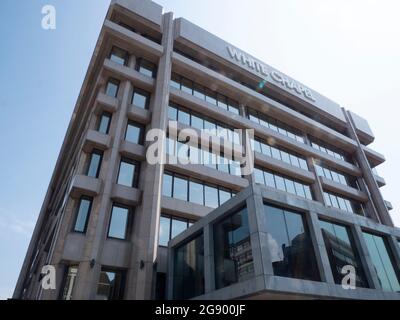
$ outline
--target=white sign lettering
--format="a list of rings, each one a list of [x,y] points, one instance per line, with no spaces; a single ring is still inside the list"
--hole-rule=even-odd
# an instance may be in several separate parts
[[[247,67],[255,71],[264,77],[269,77],[272,81],[289,90],[314,102],[316,101],[310,89],[304,87],[297,82],[291,79],[289,79],[280,73],[274,70],[270,70],[267,66],[261,63],[232,47],[228,46],[227,48],[231,58],[241,63]]]

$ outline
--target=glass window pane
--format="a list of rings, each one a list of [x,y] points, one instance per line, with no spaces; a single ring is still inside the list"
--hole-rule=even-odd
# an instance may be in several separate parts
[[[115,206],[113,206],[111,215],[111,219],[109,229],[108,236],[112,238],[123,239],[127,238],[126,237],[126,233],[128,218],[129,210],[126,208]]]
[[[288,164],[291,164],[289,154],[283,151],[281,151],[281,155],[282,161],[283,161]]]
[[[219,196],[220,204],[218,205],[221,205],[227,201],[231,198],[231,193],[228,191],[224,191],[226,190],[219,189]]]
[[[339,179],[339,182],[344,185],[348,185],[347,181],[344,175],[340,174],[338,175]]]
[[[191,118],[191,126],[197,129],[202,130],[204,128],[204,124],[203,119],[199,118],[199,117],[192,115]]]
[[[171,86],[179,90],[180,90],[180,76],[174,73],[172,73],[171,82]]]
[[[204,205],[204,193],[203,186],[202,184],[191,181],[189,183],[189,201],[193,203],[196,203],[200,205]]]
[[[205,100],[204,88],[201,86],[197,84],[194,84],[194,93],[193,91],[194,96],[202,100]]]
[[[90,157],[90,159],[87,172],[87,176],[95,178],[98,178],[99,173],[101,164],[102,156],[103,155],[99,152],[93,152]]]
[[[284,178],[281,177],[277,175],[275,175],[275,179],[276,187],[278,190],[286,191],[285,182],[284,183]]]
[[[308,170],[308,166],[306,160],[305,160],[301,158],[299,158],[300,167],[305,170]]]
[[[339,175],[335,172],[333,171],[331,171],[331,173],[333,181],[336,181],[334,182],[340,183]]]
[[[79,204],[77,216],[74,228],[74,231],[83,233],[86,232],[86,229],[89,217],[92,201],[88,199],[82,198]]]
[[[296,194],[301,197],[305,198],[306,197],[303,185],[301,183],[295,182],[294,181],[295,186]]]
[[[133,123],[128,123],[125,138],[125,140],[132,143],[137,144],[141,144],[142,131],[142,127]]]
[[[259,153],[263,152],[261,150],[261,146],[260,142],[255,140],[251,140],[251,144],[252,148],[255,152],[259,152]]]
[[[228,110],[228,106],[226,97],[220,94],[218,94],[217,97],[217,103],[218,107],[219,107],[225,110]]]
[[[119,81],[115,80],[109,80],[106,87],[106,95],[113,97],[117,97],[119,84]]]
[[[255,168],[254,169],[255,182],[260,184],[264,184],[264,178],[263,171],[259,169]]]
[[[181,90],[184,92],[189,93],[187,94],[193,95],[193,85],[192,81],[189,80],[185,78],[182,78],[181,86]]]
[[[212,208],[217,208],[219,204],[218,203],[218,191],[216,188],[208,186],[205,186],[205,205]]]
[[[170,239],[170,218],[162,216],[160,218],[159,238],[159,245],[162,246],[167,246]]]
[[[168,109],[168,118],[173,121],[177,121],[178,120],[177,113],[178,112],[176,108],[171,106],[169,106]]]
[[[280,151],[277,149],[273,147],[271,147],[271,151],[272,157],[276,159],[281,160],[281,158]]]
[[[172,184],[173,178],[172,176],[168,174],[164,174],[163,177],[163,196],[170,197],[172,197]]]
[[[176,219],[172,219],[171,235],[171,239],[172,239],[187,229],[187,221],[178,220]]]
[[[206,89],[206,101],[210,103],[210,104],[217,105],[216,94],[216,93],[208,89]]]
[[[291,193],[292,194],[296,194],[294,183],[293,181],[289,179],[285,179],[285,183],[287,192]]]
[[[333,207],[338,208],[339,208],[339,203],[338,205],[337,197],[331,194],[330,195],[331,202]]]
[[[276,188],[274,176],[273,174],[266,171],[264,171],[264,178],[266,186],[273,187],[271,188]]]
[[[296,167],[299,168],[300,166],[299,162],[299,158],[293,155],[290,155],[290,159],[291,165]]]
[[[146,109],[148,105],[149,99],[149,94],[141,90],[136,89],[133,94],[132,103],[135,106],[144,109]]]
[[[272,157],[272,153],[271,148],[269,145],[262,143],[261,144],[261,150],[263,154],[267,156]]]
[[[340,197],[338,197],[338,200],[339,208],[345,211],[347,211],[347,209],[346,204],[344,199]]]
[[[110,56],[110,60],[115,62],[121,65],[125,65],[127,64],[128,56],[128,52],[119,48],[115,47],[114,47],[111,52]]]
[[[129,187],[133,187],[134,185],[136,165],[132,163],[121,161],[118,178],[117,180],[117,184],[127,186]]]
[[[306,185],[304,185],[304,190],[306,199],[311,200],[313,200],[313,197],[311,191],[310,186]]]
[[[185,112],[186,111],[179,110],[178,115],[178,122],[179,122],[186,125],[190,126],[190,117],[189,113]]]
[[[98,128],[98,132],[102,133],[103,134],[107,134],[109,133],[109,129],[111,120],[111,115],[107,113],[103,113],[100,119]]]
[[[173,197],[180,200],[187,201],[188,201],[188,181],[186,180],[175,176],[174,178],[174,182]]]

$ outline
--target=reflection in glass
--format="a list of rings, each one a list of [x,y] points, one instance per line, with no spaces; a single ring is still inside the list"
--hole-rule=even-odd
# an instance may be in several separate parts
[[[278,276],[302,279],[320,281],[320,279],[313,248],[308,232],[305,228],[302,215],[297,213],[285,210],[264,204],[266,219],[269,245],[274,272],[274,274]]]
[[[202,234],[189,242],[179,247],[174,250],[174,260],[173,283],[173,295],[174,299],[187,299],[204,294],[204,238]]]
[[[344,276],[341,272],[342,268],[347,265],[350,265],[354,267],[356,271],[356,287],[368,287],[368,286],[358,253],[355,248],[353,241],[350,237],[348,228],[340,225],[324,221],[320,221],[320,225],[332,272],[336,284],[341,284]]]

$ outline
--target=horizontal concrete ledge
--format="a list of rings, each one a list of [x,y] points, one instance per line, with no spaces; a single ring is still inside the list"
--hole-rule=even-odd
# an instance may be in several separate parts
[[[248,180],[238,176],[236,176],[207,167],[203,165],[195,164],[179,164],[181,163],[173,164],[167,163],[165,166],[165,170],[186,175],[192,178],[198,179],[204,182],[232,189],[237,192],[249,185]]]
[[[378,175],[374,174],[374,177],[377,183],[380,188],[386,185],[386,182],[384,178]]]
[[[111,97],[101,92],[99,92],[97,96],[95,110],[95,114],[99,115],[103,112],[107,112],[112,113],[116,112],[118,108],[118,99],[114,97]]]
[[[155,81],[154,79],[144,75],[133,69],[125,66],[120,65],[117,63],[106,58],[103,65],[103,75],[106,77],[113,77],[120,78],[124,80],[128,80],[132,82],[133,86],[144,90],[150,92],[154,92],[154,87]]]
[[[331,180],[324,177],[320,177],[323,189],[337,194],[342,195],[347,198],[358,201],[363,203],[368,201],[368,195],[363,192],[354,188],[341,184]]]
[[[393,210],[394,208],[391,202],[387,200],[384,200],[386,206],[389,211]]]
[[[142,1],[120,0],[112,0],[110,4],[114,9],[116,5],[129,12],[135,14],[135,16],[143,18],[147,20],[153,24],[158,26],[159,30],[161,26],[162,20],[163,7],[156,3],[152,1]]]
[[[288,164],[284,162],[267,156],[259,153],[255,151],[255,165],[259,164],[263,167],[274,171],[302,181],[309,184],[314,183],[315,177],[313,173],[300,168],[295,167]]]
[[[92,149],[106,150],[110,147],[111,143],[111,137],[108,135],[106,135],[94,130],[88,130],[84,141],[83,150],[88,153],[92,152],[94,150]]]
[[[128,119],[145,125],[149,124],[151,121],[151,112],[148,110],[138,107],[134,105],[130,105],[129,104],[127,113]]]
[[[114,184],[112,188],[111,197],[112,200],[121,204],[129,206],[136,206],[140,204],[141,202],[141,198],[142,192],[138,189],[125,186],[116,184]]]
[[[98,195],[100,191],[101,185],[101,180],[99,179],[94,178],[82,175],[78,175],[74,176],[71,183],[70,192],[69,192],[72,198],[78,198],[84,195],[87,196],[91,196],[93,197]]]
[[[213,209],[209,207],[203,206],[193,203],[176,199],[163,196],[161,203],[162,212],[167,214],[176,215],[190,219],[197,220],[209,214]]]
[[[121,140],[120,151],[121,155],[122,155],[128,158],[138,160],[143,162],[146,158],[146,154],[145,147],[141,145],[136,144],[123,140],[122,142]]]
[[[364,151],[366,156],[369,161],[372,168],[373,168],[385,162],[386,161],[385,156],[376,151],[371,149],[371,148],[364,146],[363,147]]]
[[[153,59],[157,57],[161,57],[164,51],[163,47],[159,44],[144,37],[139,34],[134,32],[107,19],[106,19],[103,26],[103,30],[120,41],[124,41],[128,47],[127,47],[130,51],[135,52],[139,54],[149,54],[153,56]]]

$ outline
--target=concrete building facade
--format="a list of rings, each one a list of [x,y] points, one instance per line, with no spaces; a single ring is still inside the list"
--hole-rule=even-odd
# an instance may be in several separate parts
[[[284,208],[299,210],[306,215],[304,224],[309,231],[320,276],[318,281],[308,281],[302,288],[311,283],[334,283],[318,220],[318,215],[347,226],[351,229],[365,275],[366,290],[397,289],[396,284],[387,285],[387,281],[398,279],[400,262],[400,231],[394,227],[389,212],[391,204],[383,198],[379,189],[386,183],[373,169],[386,160],[382,155],[367,146],[375,140],[366,120],[286,75],[182,18],[174,19],[173,13],[163,13],[162,7],[149,0],[112,0],[68,128],[14,293],[16,299],[163,299],[171,290],[172,275],[168,278],[168,241],[202,218],[209,219],[208,214],[253,193],[264,199],[253,205],[260,206],[268,199]],[[231,156],[223,165],[167,163],[150,164],[146,159],[146,154],[153,142],[145,139],[153,129],[160,129],[169,136],[161,141],[159,152],[179,156],[176,150],[182,143],[178,133],[190,129],[193,136],[205,129],[214,129],[215,133],[198,137],[198,145],[208,145],[211,140],[221,147],[229,142],[232,153],[242,154],[250,145],[254,150],[254,171],[248,175]],[[259,276],[272,273],[264,240],[251,241],[255,275]],[[388,255],[376,260],[363,237],[365,231],[383,239]],[[56,290],[43,290],[40,282],[43,265],[53,265],[56,270]],[[204,296],[212,298],[216,287],[206,275]],[[345,297],[345,294],[334,294],[321,284],[321,297]],[[248,139],[234,129],[254,129],[254,138]],[[222,151],[209,150],[207,156],[224,158]],[[281,295],[291,298],[296,290],[282,290]],[[242,295],[234,293],[217,297],[233,297],[250,296],[247,291]],[[298,282],[288,277],[283,283],[296,286]],[[260,208],[253,212],[248,206],[249,216],[261,213]],[[255,263],[257,254],[267,261]],[[261,232],[267,234],[267,230],[262,225]],[[374,268],[384,272],[377,275]],[[295,294],[302,296],[306,289]]]

